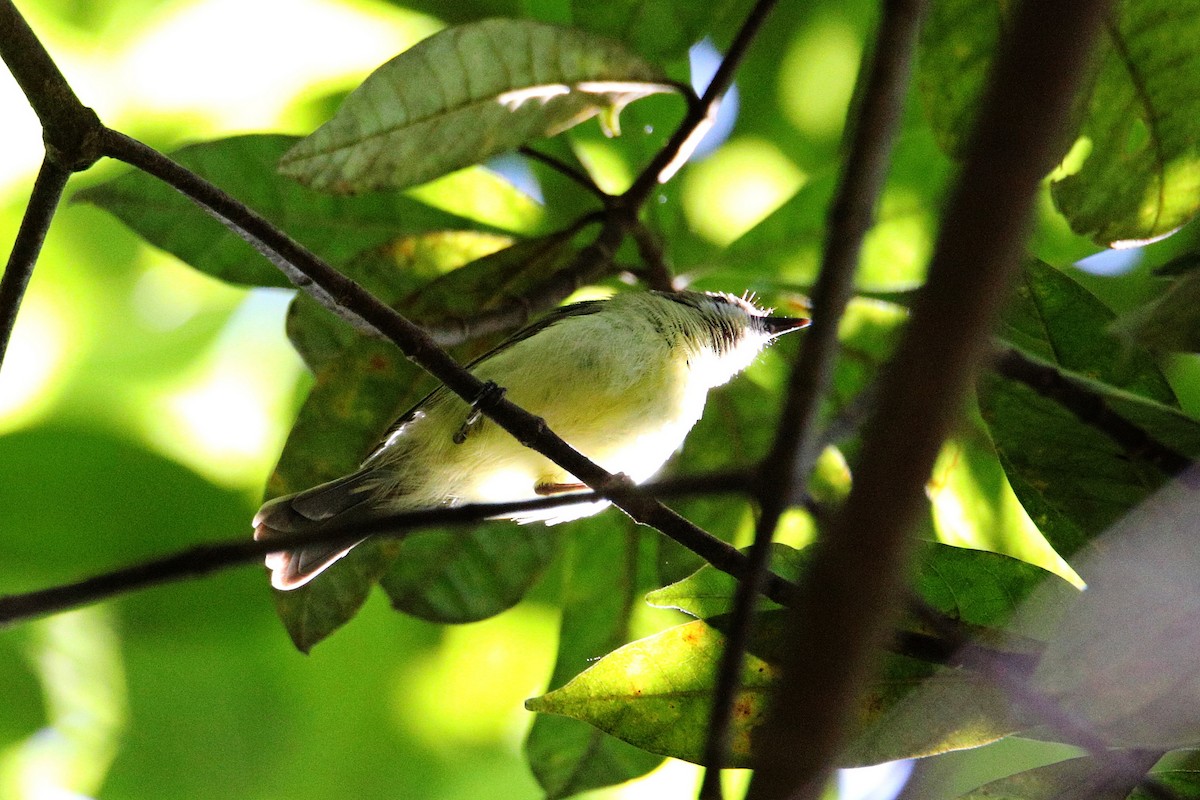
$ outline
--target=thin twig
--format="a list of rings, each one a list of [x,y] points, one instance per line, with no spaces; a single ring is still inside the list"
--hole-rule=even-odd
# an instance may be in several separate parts
[[[0,625],[56,612],[146,587],[184,578],[202,576],[218,570],[259,560],[269,553],[312,545],[352,543],[371,535],[402,537],[417,529],[473,522],[512,514],[604,499],[600,494],[591,492],[497,504],[475,504],[394,513],[352,525],[336,526],[258,541],[243,536],[231,542],[200,546],[61,586],[0,598]],[[698,493],[745,492],[750,488],[751,474],[739,471],[674,477],[636,487],[623,487],[610,492],[619,497],[679,496]],[[771,597],[781,604],[791,602],[795,595],[795,586],[775,575],[768,590]],[[722,542],[735,559],[745,559],[741,553]]]
[[[1142,460],[1152,464],[1169,476],[1181,473],[1191,465],[1192,459],[1156,439],[1139,426],[1129,421],[1112,409],[1102,396],[1081,380],[1066,373],[1052,365],[1011,347],[998,347],[993,365],[998,374],[1027,386],[1040,395],[1056,402],[1075,416],[1082,422],[1108,436],[1132,458]]]
[[[668,265],[661,242],[647,226],[640,222],[632,227],[631,232],[644,266],[638,273],[649,287],[661,291],[670,292],[676,289],[672,273]]]
[[[70,173],[47,156],[43,161],[35,183],[3,275],[0,279],[0,366],[3,363],[19,309],[27,286]]]
[[[603,191],[586,172],[552,155],[544,153],[530,146],[523,146],[518,148],[518,152],[528,158],[543,164],[579,185],[598,199],[606,206],[613,200],[613,196]]]
[[[687,114],[673,135],[639,175],[620,199],[628,206],[641,207],[658,186],[667,182],[690,156],[712,126],[720,103],[748,49],[777,0],[758,0],[747,16],[713,78],[698,102],[690,102]]]
[[[818,453],[817,411],[831,381],[838,348],[837,331],[852,292],[862,242],[873,223],[875,210],[885,182],[892,147],[899,129],[924,2],[886,3],[869,69],[864,69],[865,84],[861,109],[852,127],[852,139],[841,180],[829,214],[823,262],[812,297],[814,322],[804,339],[790,378],[786,401],[771,452],[764,463],[757,494],[762,510],[750,554],[751,577],[739,584],[718,674],[705,752],[707,769],[700,796],[706,800],[720,798],[719,770],[728,760],[731,715],[740,683],[744,658],[753,630],[759,582],[767,570],[772,540],[780,518],[804,484]]]
[[[947,206],[925,286],[881,388],[878,409],[868,425],[849,498],[812,563],[799,605],[792,609],[783,670],[766,723],[760,731],[749,800],[818,798],[824,789],[837,754],[849,734],[847,723],[897,615],[914,542],[910,535],[923,509],[925,485],[942,442],[959,414],[976,371],[987,355],[989,336],[1017,273],[1041,178],[1062,152],[1073,103],[1112,0],[1043,0],[1021,4],[998,55],[965,162]]]

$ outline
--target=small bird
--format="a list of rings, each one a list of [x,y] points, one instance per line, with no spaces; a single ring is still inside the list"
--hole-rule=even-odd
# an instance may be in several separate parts
[[[771,316],[746,299],[720,292],[625,292],[608,299],[566,305],[519,332],[468,366],[476,377],[503,389],[508,399],[544,420],[555,433],[597,464],[638,484],[652,477],[679,447],[701,416],[709,389],[722,385],[750,365],[764,347],[779,335],[808,326],[808,319]],[[254,519],[255,539],[355,523],[398,511],[473,503],[504,502],[585,490],[586,486],[540,454],[528,448],[443,386],[400,417],[356,472],[313,488],[266,502]],[[273,587],[286,591],[304,585],[351,550],[347,547],[316,545],[267,555]],[[604,500],[510,515],[512,521],[554,524],[595,514],[609,504]]]

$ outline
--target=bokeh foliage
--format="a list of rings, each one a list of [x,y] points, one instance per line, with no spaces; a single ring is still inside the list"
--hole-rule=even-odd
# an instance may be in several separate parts
[[[160,589],[0,634],[0,680],[13,700],[0,716],[0,795],[30,796],[51,783],[104,798],[205,796],[220,786],[239,797],[563,797],[641,776],[667,756],[697,759],[731,585],[687,553],[611,513],[553,529],[494,524],[365,544],[310,587],[272,599],[259,570],[249,569]],[[260,497],[296,490],[351,470],[392,417],[428,392],[428,382],[389,345],[365,337],[303,295],[291,301],[285,329],[300,358],[285,362],[282,313],[247,323],[267,289],[287,283],[243,241],[146,175],[109,173],[86,177],[54,229],[22,326],[58,324],[57,377],[23,405],[3,406],[0,567],[6,593],[54,583],[200,541],[243,534]],[[251,206],[414,320],[463,322],[526,295],[567,265],[596,226],[569,227],[598,204],[575,184],[537,162],[517,162],[541,200],[474,163],[527,143],[577,164],[608,191],[621,192],[667,138],[686,107],[667,82],[693,81],[700,39],[721,51],[749,2],[422,1],[351,10],[410,34],[452,25],[363,82],[306,89],[267,133],[214,125],[198,136],[185,116],[130,115],[127,125]],[[1000,339],[1087,382],[1122,416],[1190,456],[1200,452],[1200,377],[1191,361],[1162,351],[1194,350],[1194,337],[1162,335],[1195,323],[1194,303],[1163,301],[1170,285],[1150,270],[1197,251],[1195,225],[1140,251],[1135,269],[1104,280],[1071,265],[1110,244],[1164,237],[1198,212],[1195,40],[1200,4],[1124,0],[1079,111],[1079,138],[1048,186],[1026,269]],[[786,311],[814,281],[856,72],[877,17],[873,2],[781,3],[748,55],[726,109],[733,129],[658,190],[643,214],[675,270],[699,288],[755,292]],[[947,446],[930,485],[929,545],[914,584],[928,605],[996,637],[1038,582],[1065,607],[1076,597],[1069,560],[1166,481],[1166,476],[1026,386],[988,374],[968,422]],[[936,0],[922,38],[918,76],[842,336],[844,348],[823,419],[849,412],[887,360],[922,272],[1007,5],[975,0]],[[975,682],[897,654],[867,704],[849,764],[976,746],[1027,727]],[[794,342],[784,343],[715,397],[672,469],[677,472],[750,464],[767,451]],[[224,369],[243,386],[266,379],[273,424],[240,468],[197,455],[174,411],[216,404],[218,395],[183,391]],[[127,0],[109,4],[46,3],[32,18],[67,50],[74,37],[111,42],[113,59],[154,2]],[[740,545],[754,522],[751,504],[730,497],[680,502],[688,517]],[[755,721],[773,674],[778,619],[765,611],[748,667],[743,723]],[[858,442],[852,435],[828,452],[811,490],[822,503],[837,504],[851,479]],[[819,521],[800,510],[786,519],[779,569],[798,574]],[[647,609],[645,594],[697,617],[691,622]],[[583,81],[609,84],[581,92],[521,93]],[[741,759],[753,744],[753,725],[740,726],[734,746]],[[467,361],[493,344],[495,336],[453,350]],[[266,376],[229,367],[243,348]],[[174,260],[146,250],[99,207]],[[20,199],[8,199],[2,227],[14,230]],[[237,404],[218,408],[228,429],[240,416]],[[216,282],[263,288],[248,299]],[[627,244],[616,259],[634,267],[640,255]],[[610,277],[588,291],[628,290]],[[244,343],[274,335],[274,350]],[[353,50],[351,37],[322,45]]]

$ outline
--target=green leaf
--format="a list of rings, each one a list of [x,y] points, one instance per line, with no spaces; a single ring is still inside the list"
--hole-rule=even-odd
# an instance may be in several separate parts
[[[530,710],[581,719],[650,752],[701,763],[717,669],[725,639],[721,632],[702,620],[674,627],[621,648],[605,657],[562,688],[526,702]],[[844,765],[855,765],[931,754],[984,743],[1016,730],[1017,724],[1009,719],[1006,700],[962,670],[946,670],[889,653],[882,676],[865,699],[856,721],[867,734],[850,752]],[[756,731],[764,719],[766,706],[779,671],[776,660],[779,640],[784,636],[784,612],[760,613],[757,631],[745,661],[741,691],[735,700],[730,767],[749,767]],[[938,674],[936,702],[922,704],[915,712],[900,703],[909,693]],[[889,719],[890,714],[903,718],[903,725]]]
[[[1103,303],[1067,274],[1040,261],[1032,260],[1025,263],[1015,296],[1004,317],[1000,335],[1015,346],[1034,356],[1090,378],[1167,405],[1177,406],[1178,402],[1172,389],[1153,358],[1146,352],[1124,346],[1122,340],[1109,330],[1116,317]]]
[[[1117,5],[1107,27],[1106,51],[1088,103],[1079,141],[1084,154],[1079,170],[1053,182],[1052,193],[1056,203],[1075,231],[1105,246],[1129,246],[1169,235],[1200,212],[1200,140],[1195,133],[1195,121],[1200,112],[1200,99],[1193,88],[1200,75],[1200,56],[1193,44],[1200,36],[1200,1],[1184,0],[1167,4],[1127,0]]]
[[[691,46],[709,34],[733,27],[750,6],[745,0],[721,0],[711,3],[697,3],[687,0],[621,0],[599,3],[582,0],[571,0],[571,10],[574,23],[580,27],[628,43],[640,53],[657,61],[683,57]]]
[[[476,621],[495,615],[515,605],[541,576],[556,553],[563,533],[542,525],[519,526],[511,522],[497,522],[477,526],[415,532],[401,539],[390,569],[379,581],[397,610],[434,622],[461,623]]]
[[[921,95],[923,108],[942,150],[958,159],[963,156],[966,143],[973,129],[976,112],[999,37],[1007,27],[1011,4],[986,0],[941,0],[931,4],[921,29],[916,83]]]
[[[335,117],[283,156],[279,170],[313,188],[340,193],[413,186],[515,148],[535,138],[553,135],[612,107],[617,109],[647,94],[671,91],[659,71],[615,42],[578,31],[528,21],[494,19],[460,25],[435,34],[380,67],[347,98]]]
[[[1111,781],[1112,758],[1099,759],[1092,756],[1074,758],[1008,776],[992,782],[959,796],[960,800],[1053,800],[1071,797],[1086,797],[1092,800],[1146,800],[1163,796],[1162,787],[1179,800],[1200,797],[1200,774],[1194,753],[1169,754],[1149,771],[1148,776],[1159,784],[1161,790],[1154,793],[1140,786],[1128,794],[1126,786],[1104,791],[1106,780]],[[1114,756],[1134,758],[1145,757],[1140,753],[1115,751]]]
[[[989,373],[980,380],[980,407],[1012,488],[1035,523],[1060,555],[1068,557],[1160,487],[1166,478],[1157,468],[1132,457],[1103,433],[1079,420],[1074,414],[1022,384]],[[1006,317],[1000,334],[1029,354],[1046,359],[1085,382],[1117,413],[1185,453],[1200,452],[1200,426],[1177,410],[1174,394],[1149,355],[1122,347],[1107,328],[1113,317],[1094,297],[1067,276],[1041,263],[1028,264],[1015,302]]]
[[[928,542],[923,544],[914,586],[919,596],[930,606],[953,618],[971,625],[998,628],[1007,623],[1021,602],[1051,575],[1047,571],[1028,563],[996,553]],[[731,612],[737,583],[733,577],[710,566],[705,566],[684,580],[649,593],[646,599],[651,605],[678,609],[699,618],[711,619]],[[777,543],[772,545],[771,568],[784,579],[800,581],[812,558],[812,547],[799,550]],[[779,608],[770,601],[762,600],[762,608]]]
[[[397,308],[411,318],[436,319],[439,311],[432,305],[401,302],[402,298],[419,294],[425,285],[443,275],[512,244],[512,237],[478,232],[458,231],[426,234],[396,240],[360,253],[343,266],[342,271],[384,302]],[[317,371],[328,359],[336,357],[362,337],[361,333],[308,296],[299,293],[289,308],[286,326],[289,338],[310,369]],[[481,290],[477,289],[470,297],[476,299]],[[463,293],[468,293],[468,287],[462,286]]]
[[[1131,349],[1144,348],[1154,353],[1175,352],[1200,352],[1200,316],[1196,312],[1200,299],[1200,272],[1186,271],[1179,275],[1162,294],[1138,308],[1122,316],[1110,326],[1111,332]]]
[[[403,235],[422,231],[478,228],[478,224],[397,193],[377,194],[355,198],[334,198],[312,191],[280,177],[275,170],[278,159],[296,141],[294,137],[275,135],[246,135],[192,145],[171,154],[174,159],[248,205],[325,260],[337,266],[359,252]],[[74,199],[96,205],[117,217],[150,243],[170,253],[202,272],[235,283],[265,286],[292,286],[286,278],[239,236],[174,189],[147,174],[135,171],[76,194]]]
[[[547,696],[550,710],[586,720],[649,750],[695,761],[702,749],[706,718],[695,729],[683,730],[706,714],[716,667],[705,659],[715,658],[721,633],[704,625],[636,644],[642,647],[619,651],[592,668],[600,671]],[[861,710],[859,734],[846,756],[845,765],[873,763],[980,745],[1020,729],[1022,723],[1009,712],[1008,698],[970,673],[945,669],[890,653]],[[1044,635],[1045,627],[1040,620],[1014,620],[1014,614],[1035,589],[1062,603],[1077,596],[1077,592],[1036,566],[999,554],[927,542],[923,549],[913,587],[929,606],[968,625],[998,630],[1007,626],[1023,635]],[[719,628],[732,608],[737,581],[708,565],[686,579],[648,594],[647,602],[703,617]],[[746,674],[745,708],[756,713],[735,716],[738,742],[752,741],[758,705],[769,692],[780,638],[784,635],[775,605],[764,600],[756,643],[751,649],[754,659]],[[811,558],[811,548],[799,552],[777,543],[772,552],[772,568],[785,579],[800,580]],[[610,702],[631,707],[623,717],[607,707]]]
[[[628,642],[630,619],[643,584],[639,581],[639,562],[650,541],[640,542],[640,533],[624,516],[608,513],[584,526],[576,526],[565,538],[562,595],[563,612],[556,665],[549,684],[553,689],[563,685],[594,659]],[[564,717],[538,714],[525,745],[530,768],[550,800],[630,780],[654,769],[663,760],[586,724]]]
[[[1194,134],[1194,120],[1200,111],[1200,100],[1191,88],[1200,72],[1200,56],[1190,44],[1200,35],[1200,3],[1194,0],[1170,4],[1129,1],[1118,3],[1106,29],[1093,86],[1080,98],[1080,138],[1064,162],[1065,174],[1054,177],[1051,196],[1074,230],[1105,246],[1129,245],[1167,235],[1195,216],[1200,207],[1200,142]],[[1011,4],[982,0],[947,0],[933,4],[922,33],[917,82],[931,123],[942,149],[961,158],[1001,32],[1006,28]]]
[[[526,702],[526,707],[534,712],[558,714],[582,720],[649,752],[700,763],[710,710],[710,699],[724,638],[720,632],[699,621],[677,626],[620,648],[608,655],[560,689]],[[762,722],[769,689],[778,669],[754,654],[748,654],[742,676],[742,689],[735,703],[737,724],[733,738],[731,766],[747,766],[750,750],[749,731]]]

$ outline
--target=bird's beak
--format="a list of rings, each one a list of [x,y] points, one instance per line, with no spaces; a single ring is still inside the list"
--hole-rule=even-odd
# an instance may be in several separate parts
[[[772,337],[776,337],[786,333],[808,327],[811,323],[811,319],[803,318],[781,317],[764,317],[759,319],[766,331],[770,333]]]

